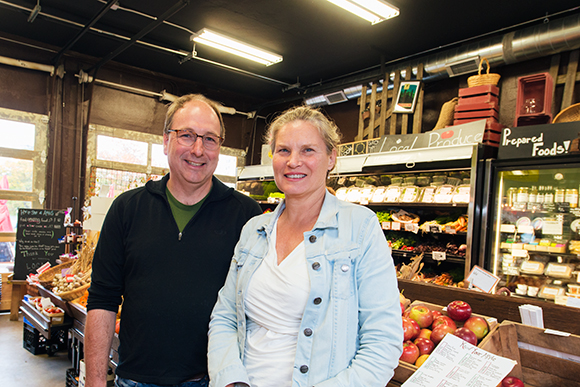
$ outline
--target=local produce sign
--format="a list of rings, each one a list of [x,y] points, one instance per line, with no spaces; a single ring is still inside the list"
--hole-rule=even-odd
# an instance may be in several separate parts
[[[36,273],[36,269],[49,262],[54,266],[60,254],[64,254],[65,244],[59,244],[58,240],[65,235],[64,221],[65,211],[61,210],[27,209],[20,208],[18,214],[18,222],[16,239],[14,280],[24,280],[29,273]]]
[[[580,122],[569,122],[564,123],[507,128],[503,129],[502,136],[498,151],[498,159],[539,158],[565,156],[568,155],[580,154],[579,150],[580,140]]]
[[[483,141],[485,130],[485,120],[480,120],[460,125],[452,126],[444,129],[431,131],[419,134],[397,135],[388,135],[381,137],[379,141],[369,144],[369,153],[403,151],[428,148],[432,148],[480,143]]]

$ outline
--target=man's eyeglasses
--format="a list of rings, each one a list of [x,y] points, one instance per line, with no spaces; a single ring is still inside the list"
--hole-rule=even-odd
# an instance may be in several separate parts
[[[219,136],[212,134],[199,135],[191,130],[189,129],[168,129],[167,132],[175,132],[178,143],[184,146],[190,147],[195,144],[198,138],[201,138],[202,140],[203,147],[208,150],[214,150],[218,148],[223,140],[223,138]]]

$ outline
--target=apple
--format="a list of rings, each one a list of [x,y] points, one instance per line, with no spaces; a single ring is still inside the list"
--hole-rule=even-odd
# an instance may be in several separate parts
[[[489,331],[489,328],[487,322],[483,317],[477,316],[472,316],[465,321],[463,327],[467,328],[473,332],[479,340],[486,336]]]
[[[467,302],[459,300],[455,300],[448,304],[447,309],[447,315],[456,321],[466,321],[471,315],[472,311],[471,306]]]
[[[433,351],[435,345],[430,339],[422,338],[424,337],[419,337],[414,340],[414,344],[419,348],[420,354],[420,355],[429,354]]]
[[[450,138],[454,135],[454,131],[453,130],[449,130],[447,131],[446,131],[441,134],[441,138],[444,139]]]
[[[402,317],[402,321],[404,334],[404,338],[403,341],[414,340],[419,335],[420,329],[416,322],[407,317]]]
[[[436,345],[442,340],[447,333],[451,333],[452,334],[454,333],[456,329],[451,326],[447,325],[440,325],[435,328],[432,331],[430,340]]]
[[[464,327],[463,327],[456,329],[453,334],[458,337],[462,339],[475,346],[477,346],[477,342],[478,340],[475,334],[470,330]]]
[[[419,356],[415,363],[415,366],[419,367],[426,361],[429,356],[429,354],[424,354]]]
[[[400,358],[400,360],[413,364],[414,364],[420,355],[420,352],[418,347],[413,342],[409,340],[410,341],[405,341],[403,344],[403,352]]]
[[[433,330],[436,326],[443,325],[447,325],[451,326],[456,329],[457,328],[455,323],[451,318],[447,316],[442,315],[436,318],[435,318],[432,324],[432,328]]]
[[[426,339],[430,339],[431,334],[432,330],[427,328],[424,328],[420,330],[418,338],[419,337],[426,338]]]
[[[432,315],[434,320],[438,317],[443,315],[441,311],[436,310],[432,310]]]
[[[401,312],[402,316],[403,315],[405,311],[405,307],[404,303],[400,302]]]
[[[409,316],[412,320],[416,321],[420,328],[428,328],[432,324],[433,320],[432,314],[430,309],[423,305],[416,305],[411,307],[409,312]]]
[[[501,387],[524,387],[524,383],[519,378],[511,376],[508,376],[503,379],[501,383]]]

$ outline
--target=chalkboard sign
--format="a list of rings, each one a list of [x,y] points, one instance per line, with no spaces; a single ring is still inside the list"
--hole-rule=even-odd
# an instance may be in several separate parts
[[[59,239],[63,240],[66,233],[64,225],[65,210],[21,209],[18,210],[18,222],[16,240],[14,276],[14,280],[24,280],[31,273],[35,274],[37,269],[48,261],[53,266],[56,266],[56,261],[65,250],[65,243],[59,243]]]

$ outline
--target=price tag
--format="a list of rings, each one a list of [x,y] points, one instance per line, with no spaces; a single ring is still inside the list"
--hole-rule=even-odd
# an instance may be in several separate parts
[[[561,221],[553,220],[546,220],[544,219],[543,229],[542,230],[543,234],[558,235],[562,235],[563,229],[563,225]]]
[[[522,249],[512,249],[512,251],[511,252],[513,257],[528,257],[528,250]]]
[[[70,274],[67,274],[65,277],[66,282],[69,283],[73,282],[74,280],[74,275]]]
[[[368,199],[364,198],[360,200],[360,204],[363,205],[368,205],[369,202]]]
[[[525,234],[533,234],[534,232],[534,228],[533,226],[525,225],[521,225],[517,227],[518,233]]]
[[[452,234],[456,234],[456,229],[453,227],[449,226],[445,226],[445,233]]]
[[[418,233],[419,228],[417,223],[405,223],[404,226],[405,231],[414,232],[414,233]]]
[[[443,251],[433,251],[432,254],[432,259],[436,261],[442,261],[446,260],[446,253]]]
[[[391,230],[395,230],[396,231],[401,230],[401,223],[397,222],[391,222]]]
[[[502,224],[500,227],[500,232],[511,233],[515,233],[516,229],[516,226],[512,224]]]
[[[490,293],[498,282],[499,282],[500,278],[491,273],[476,265],[472,270],[466,279],[470,283],[470,287],[475,287],[487,293]]]
[[[381,225],[383,230],[391,230],[391,222],[385,221],[386,222],[382,222]]]
[[[440,233],[442,232],[441,227],[440,225],[429,225],[429,232],[434,233]]]

